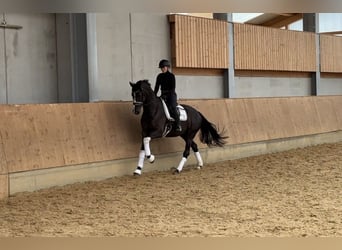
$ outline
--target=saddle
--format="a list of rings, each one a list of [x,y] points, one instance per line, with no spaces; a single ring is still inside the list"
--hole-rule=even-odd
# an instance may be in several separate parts
[[[181,105],[177,105],[177,110],[179,114],[180,120],[181,121],[186,121],[187,119],[187,114],[185,110]],[[166,117],[169,121],[174,121],[176,120],[172,117],[171,116],[168,108],[165,102],[162,98],[160,98],[162,102],[164,110]]]

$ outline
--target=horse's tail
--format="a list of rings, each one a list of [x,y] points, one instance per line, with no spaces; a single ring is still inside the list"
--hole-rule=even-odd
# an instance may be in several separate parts
[[[223,136],[222,133],[219,132],[215,125],[211,123],[200,113],[202,120],[200,131],[200,141],[203,143],[208,145],[209,146],[218,146],[223,147],[226,142],[225,141],[226,138],[228,138],[227,136]]]

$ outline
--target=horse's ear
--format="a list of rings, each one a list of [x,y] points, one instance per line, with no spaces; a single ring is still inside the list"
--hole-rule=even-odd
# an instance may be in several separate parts
[[[130,86],[132,87],[136,84],[130,81],[129,82]]]

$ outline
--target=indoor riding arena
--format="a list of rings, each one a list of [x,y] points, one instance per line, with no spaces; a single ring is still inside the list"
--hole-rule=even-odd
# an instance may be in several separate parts
[[[194,237],[342,237],[342,122],[342,66],[338,59],[342,56],[342,37],[308,30],[308,22],[319,14],[293,13],[263,16],[247,23],[232,22],[230,13],[217,13],[204,15],[126,14],[121,15],[99,14],[6,14],[7,22],[14,24],[37,23],[31,27],[5,26],[6,38],[0,40],[1,58],[6,57],[7,63],[0,66],[8,74],[5,80],[0,77],[0,87],[7,95],[0,95],[0,237],[21,236],[59,236]],[[185,145],[181,137],[152,139],[150,148],[156,159],[152,164],[146,158],[141,176],[134,176],[142,141],[140,121],[141,115],[132,114],[133,104],[129,82],[148,78],[152,86],[159,69],[155,67],[161,58],[170,59],[177,82],[178,103],[191,106],[202,113],[226,138],[224,147],[209,147],[201,143],[198,134],[195,139],[204,163],[202,168],[198,170],[195,154],[191,153],[182,172],[175,174],[173,170],[181,161]],[[276,26],[278,20],[287,27],[296,18],[304,20],[304,31],[294,31]],[[19,66],[24,67],[21,75],[12,70]],[[83,65],[80,60],[87,55],[87,64]],[[259,22],[268,18],[269,27]],[[31,50],[27,44],[37,46]],[[128,38],[131,47],[125,46]],[[82,43],[82,36],[89,44]],[[21,85],[25,78],[28,84]],[[39,91],[29,92],[37,87]]]

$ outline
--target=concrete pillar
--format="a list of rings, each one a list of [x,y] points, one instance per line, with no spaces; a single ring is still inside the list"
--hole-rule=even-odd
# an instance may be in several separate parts
[[[0,91],[0,104],[8,104],[8,88],[7,83],[8,85],[7,68],[6,46],[6,42],[5,44],[6,38],[6,29],[4,28],[0,28]],[[0,23],[5,21],[5,15],[3,12],[2,16],[0,13]]]
[[[234,62],[234,35],[233,37],[234,27],[232,21],[232,13],[214,13],[213,15],[214,19],[216,19],[223,20],[228,22],[228,53],[229,59],[228,57],[229,66],[227,70],[225,70],[224,75],[224,96],[227,98],[233,98],[236,96],[235,93],[235,83]]]
[[[69,14],[56,14],[56,36],[57,58],[57,80],[58,102],[64,103],[65,102],[72,102],[72,84],[71,63],[71,59],[70,36],[70,29]]]
[[[58,102],[89,102],[88,72],[87,43],[86,14],[56,14],[57,51],[57,60],[58,68],[57,66],[58,82]]]
[[[316,71],[312,73],[311,90],[311,95],[319,95],[320,93],[320,55],[319,32],[319,14],[317,13],[304,13],[303,18],[303,31],[313,32],[315,33],[316,51]]]
[[[87,13],[86,15],[87,29],[87,40],[88,62],[88,68],[89,90],[89,101],[91,102],[99,100],[99,95],[97,90],[98,82],[98,67],[97,44],[96,21],[96,13]]]
[[[82,13],[77,13],[75,14],[71,14],[70,18],[71,20],[71,37],[72,35],[71,43],[71,47],[72,57],[71,55],[72,63],[72,96],[73,102],[89,102],[89,95],[88,72],[88,59],[87,33],[87,29],[86,14]]]

